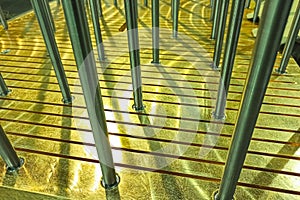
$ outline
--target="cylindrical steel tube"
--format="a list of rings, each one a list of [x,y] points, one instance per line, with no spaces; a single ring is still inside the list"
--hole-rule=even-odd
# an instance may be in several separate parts
[[[8,95],[10,91],[7,86],[5,82],[1,73],[0,74],[0,96],[4,96]]]
[[[173,38],[177,38],[178,36],[178,24],[179,14],[180,0],[172,0],[174,1],[173,4],[173,27],[172,36]]]
[[[258,33],[251,61],[246,85],[244,90],[239,112],[238,119],[234,132],[232,141],[228,155],[221,183],[220,189],[214,198],[217,200],[232,200],[235,190],[246,156],[250,142],[262,103],[271,75],[280,43],[290,10],[293,0],[266,0],[261,22]]]
[[[18,169],[22,166],[23,162],[17,155],[16,152],[10,142],[3,129],[1,125],[0,126],[0,154],[7,166],[9,171],[14,171]]]
[[[159,44],[160,37],[159,24],[159,0],[152,0],[152,49],[153,59],[152,63],[157,64],[159,64]]]
[[[99,59],[100,61],[104,61],[105,59],[105,54],[103,41],[102,37],[101,28],[99,20],[99,14],[97,2],[98,1],[100,0],[89,0],[90,10],[91,10],[92,20],[94,28],[94,32],[96,40],[97,48]]]
[[[256,3],[255,10],[254,8],[253,21],[255,23],[257,21],[260,9],[262,0],[257,0]]]
[[[217,0],[211,0],[210,7],[211,7],[210,20],[211,21],[213,21],[214,20],[215,6]]]
[[[251,0],[246,0],[245,4],[245,8],[250,8]]]
[[[96,0],[98,10],[99,16],[100,17],[104,16],[103,15],[102,3],[101,0]]]
[[[214,69],[218,69],[219,68],[222,51],[223,42],[224,38],[224,34],[226,25],[227,14],[228,12],[229,0],[221,0],[220,10],[216,11],[219,13],[217,18],[216,21],[219,21],[218,25],[214,51],[212,68]]]
[[[220,18],[222,2],[221,0],[214,0],[213,15],[212,17],[213,23],[211,37],[211,39],[216,39],[217,34],[220,24]]]
[[[173,21],[174,13],[174,6],[175,0],[171,0],[171,18]]]
[[[140,63],[140,56],[139,37],[138,33],[137,12],[137,0],[124,0],[126,17],[128,41],[130,59],[131,71],[133,89],[134,103],[133,108],[138,111],[143,110],[144,108],[143,104],[142,89],[141,68]]]
[[[89,30],[86,14],[84,7],[84,2],[80,0],[62,0],[62,3],[67,25],[76,62],[82,87],[87,109],[93,134],[96,148],[103,176],[103,184],[105,188],[111,188],[118,185],[118,179],[116,175],[114,165],[111,148],[109,143],[106,119],[104,109],[96,67],[95,58],[94,58]]]
[[[50,9],[49,1],[47,0],[43,0],[44,2],[45,7],[47,14],[47,15],[49,18],[50,24],[52,28],[53,32],[56,32],[55,24],[54,21],[53,16],[51,12],[51,7]]]
[[[7,21],[5,17],[2,9],[0,5],[0,20],[5,30],[8,30],[8,26]]]
[[[275,70],[279,73],[282,74],[286,73],[286,69],[290,58],[298,35],[300,27],[300,1],[299,1],[295,15],[292,23],[292,27],[290,30],[287,41],[284,48],[282,58],[280,65],[281,66],[277,69]]]
[[[244,10],[245,0],[233,0],[230,17],[230,21],[229,23],[228,30],[224,55],[221,71],[221,75],[220,80],[218,93],[214,115],[214,119],[224,119],[225,115],[225,111],[226,101],[230,83],[236,52],[243,16]]]
[[[36,0],[31,0],[31,3],[34,11],[38,20],[40,27],[46,46],[48,52],[53,66],[55,71],[56,75],[62,94],[64,103],[71,103],[73,99],[72,98],[68,83],[63,66],[57,45],[55,39],[54,33],[51,27],[51,24],[50,19],[47,12],[45,3],[44,1]]]

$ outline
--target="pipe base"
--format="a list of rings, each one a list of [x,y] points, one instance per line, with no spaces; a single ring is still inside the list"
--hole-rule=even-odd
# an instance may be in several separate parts
[[[0,92],[0,96],[4,97],[5,96],[6,96],[12,92],[12,90],[8,90],[7,92],[1,93]]]
[[[111,190],[115,188],[119,185],[120,181],[120,177],[117,173],[116,176],[116,182],[114,184],[108,185],[104,182],[104,179],[101,180],[101,183],[102,187],[106,189],[107,190]]]
[[[19,160],[20,158],[20,166],[14,167],[7,167],[7,173],[13,173],[17,171],[24,165],[25,161],[25,159],[20,157]]]
[[[73,100],[74,102],[75,97],[73,96],[71,96],[71,99],[62,99],[62,102],[65,104],[72,104]]]

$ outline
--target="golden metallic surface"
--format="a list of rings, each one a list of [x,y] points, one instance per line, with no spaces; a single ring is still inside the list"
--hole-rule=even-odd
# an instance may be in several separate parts
[[[210,70],[214,43],[210,38],[211,29],[209,1],[181,1],[179,32],[179,40],[171,39],[171,29],[170,2],[163,0],[161,4],[161,66],[151,65],[151,9],[139,5],[139,27],[145,112],[137,113],[131,109],[133,102],[126,32],[119,32],[119,28],[124,22],[124,10],[122,2],[119,10],[110,2],[103,3],[104,17],[101,21],[102,31],[107,62],[97,64],[98,71],[114,159],[121,181],[117,190],[105,191],[100,185],[101,175],[100,166],[95,155],[95,150],[76,67],[61,7],[52,2],[51,6],[57,31],[56,36],[62,60],[75,101],[72,106],[63,104],[58,84],[41,35],[34,13],[28,13],[9,22],[9,31],[0,30],[0,51],[10,49],[9,53],[0,55],[0,71],[12,93],[0,99],[0,122],[20,156],[25,158],[26,162],[17,174],[6,174],[5,163],[0,159],[0,199],[127,199],[173,199],[211,199],[212,193],[218,189],[237,115],[253,47],[254,40],[251,36],[251,30],[257,26],[244,19],[228,98],[225,123],[215,123],[211,118],[219,81],[219,72]],[[236,199],[263,200],[295,200],[300,199],[300,100],[300,70],[291,58],[288,68],[288,74],[284,75],[273,74],[266,95],[236,192]],[[281,55],[279,54],[274,68],[279,65]],[[97,45],[92,34],[93,46]]]

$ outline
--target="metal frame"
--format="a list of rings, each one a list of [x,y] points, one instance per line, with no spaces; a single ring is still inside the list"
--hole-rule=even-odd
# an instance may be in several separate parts
[[[245,4],[245,0],[233,0],[232,5],[228,30],[224,55],[221,71],[221,75],[219,85],[218,95],[217,98],[215,111],[213,115],[215,119],[225,119],[225,113],[226,101],[229,89],[232,72],[238,43],[243,16]]]
[[[140,51],[139,40],[138,27],[137,18],[138,20],[137,11],[137,0],[124,0],[125,6],[126,21],[127,25],[128,44],[130,59],[131,72],[133,89],[134,103],[133,107],[136,111],[140,111],[144,110],[142,91],[141,67],[140,64]]]
[[[52,25],[51,24],[49,14],[46,7],[47,7],[47,2],[44,0],[43,1],[39,0],[31,0],[31,2],[32,6],[37,18],[46,46],[48,52],[53,66],[54,68],[57,79],[63,98],[63,102],[67,104],[72,103],[73,99],[70,90],[66,76],[61,59],[58,48],[56,43]]]
[[[87,19],[83,1],[79,0],[62,0],[62,4],[71,41],[82,87],[88,113],[91,125],[96,147],[101,168],[103,177],[102,178],[102,184],[105,189],[110,189],[116,187],[119,183],[120,180],[117,174],[116,174],[109,140],[105,114],[104,109],[98,77],[95,60],[93,53],[91,41]]]
[[[229,151],[219,191],[218,191],[214,197],[215,200],[225,200],[232,199],[236,188],[237,184],[246,156],[250,142],[263,100],[269,82],[279,46],[293,1],[271,0],[267,0],[264,9],[260,27],[259,28],[257,37],[249,70],[246,86],[243,95],[238,117],[238,120],[235,128],[231,145]]]
[[[300,1],[299,1],[294,18],[292,24],[292,26],[289,33],[288,38],[283,51],[282,59],[280,65],[280,67],[275,71],[278,72],[280,74],[284,74],[286,73],[286,69],[290,58],[293,51],[294,46],[297,38],[300,27]]]
[[[20,169],[23,165],[24,163],[24,159],[18,157],[16,152],[13,147],[4,131],[1,125],[0,126],[0,154],[2,158],[5,162],[7,166],[7,172],[11,173],[16,171]]]

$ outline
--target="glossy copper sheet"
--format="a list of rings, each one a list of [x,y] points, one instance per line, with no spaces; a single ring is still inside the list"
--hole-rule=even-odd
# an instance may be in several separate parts
[[[26,163],[17,176],[5,174],[5,165],[1,159],[0,194],[1,199],[44,199],[194,199],[210,199],[213,192],[218,188],[236,118],[254,42],[250,32],[256,26],[244,20],[228,99],[225,123],[217,123],[210,118],[218,86],[219,72],[210,70],[214,43],[210,38],[211,24],[209,20],[209,1],[182,1],[181,6],[178,41],[171,38],[170,2],[163,0],[161,4],[161,66],[151,65],[151,13],[149,8],[139,6],[140,39],[145,113],[138,114],[130,108],[133,103],[126,32],[119,32],[119,28],[124,24],[124,11],[122,2],[119,10],[108,0],[103,3],[104,17],[101,21],[105,48],[108,61],[97,65],[115,163],[121,178],[120,189],[106,192],[100,185],[101,174],[99,164],[93,153],[94,149],[75,63],[61,7],[54,2],[51,6],[57,30],[56,37],[66,72],[75,100],[72,106],[63,105],[58,85],[40,32],[34,14],[30,13],[10,21],[8,31],[0,30],[1,52],[10,49],[9,53],[0,55],[0,71],[13,92],[8,96],[0,100],[0,122],[16,149],[18,154],[26,159]],[[236,192],[236,199],[286,199],[293,200],[300,199],[300,118],[300,70],[292,59],[288,67],[288,75],[273,74],[266,95]],[[275,65],[280,63],[280,54]]]

